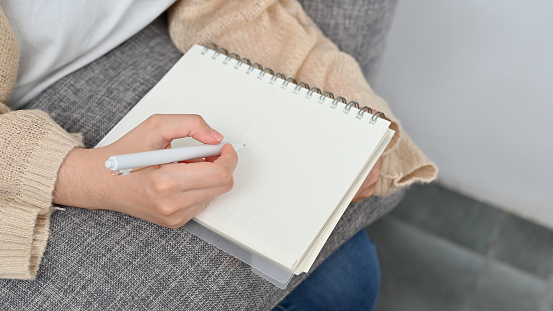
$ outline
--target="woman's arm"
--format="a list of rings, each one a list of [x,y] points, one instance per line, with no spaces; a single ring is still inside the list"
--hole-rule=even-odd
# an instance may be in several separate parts
[[[157,115],[150,118],[115,143],[99,149],[81,149],[80,141],[62,129],[43,112],[22,110],[0,114],[0,254],[0,278],[31,279],[35,277],[47,242],[50,216],[53,210],[53,203],[92,209],[109,209],[144,219],[157,224],[174,228],[180,227],[205,208],[207,204],[217,196],[230,190],[233,185],[232,175],[237,163],[238,158],[232,146],[224,146],[221,156],[196,163],[163,165],[159,168],[149,168],[128,176],[114,177],[103,165],[110,155],[144,151],[166,148],[174,138],[191,137],[204,143],[219,143],[223,136],[210,128],[201,117],[190,115]]]
[[[180,227],[204,208],[209,201],[232,188],[232,175],[238,158],[232,147],[224,146],[221,156],[193,163],[164,165],[159,169],[151,168],[123,177],[114,177],[103,165],[109,155],[165,148],[174,138],[191,137],[205,143],[219,143],[223,136],[209,127],[200,116],[186,115],[154,116],[113,144],[100,149],[83,149],[79,136],[67,133],[45,113],[37,110],[27,110],[11,111],[5,104],[15,81],[19,51],[16,39],[0,9],[0,63],[4,65],[0,69],[0,278],[31,279],[35,277],[47,242],[50,218],[54,203],[94,209],[100,208],[118,211],[169,227]]]
[[[358,102],[361,107],[366,105],[378,111],[382,111],[392,123],[391,128],[397,132],[382,158],[379,177],[375,192],[378,195],[387,195],[401,187],[416,182],[429,182],[436,178],[437,168],[403,132],[400,125],[385,102],[375,94],[367,83],[355,59],[339,50],[320,30],[308,16],[296,0],[248,0],[240,1],[210,0],[206,1],[180,0],[170,9],[169,24],[171,37],[179,49],[184,52],[196,43],[205,44],[212,42],[217,44],[274,70],[308,83]]]
[[[49,217],[53,210],[52,197],[58,170],[68,152],[82,144],[75,136],[69,134],[62,129],[44,113],[39,111],[15,111],[0,114],[0,267],[0,277],[28,279],[35,276],[43,253],[45,249],[49,226]],[[2,109],[7,110],[3,104]]]

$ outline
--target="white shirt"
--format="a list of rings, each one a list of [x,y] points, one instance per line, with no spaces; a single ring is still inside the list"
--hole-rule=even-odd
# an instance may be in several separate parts
[[[0,5],[8,19],[20,46],[21,53],[17,80],[8,105],[15,110],[25,104],[35,96],[62,77],[84,66],[105,54],[141,30],[167,9],[176,0],[99,0],[85,1],[63,0],[0,0]]]

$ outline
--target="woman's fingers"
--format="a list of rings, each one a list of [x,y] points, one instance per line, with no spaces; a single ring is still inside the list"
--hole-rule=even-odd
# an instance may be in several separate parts
[[[232,176],[238,161],[238,157],[231,145],[225,145],[222,150],[222,154],[213,162],[176,163],[161,165],[159,169],[153,168],[143,172],[146,174],[151,174],[152,178],[149,179],[151,188],[156,190],[162,194],[169,195],[174,192],[181,192],[195,189],[210,188],[228,185],[232,180]]]
[[[145,217],[139,217],[146,220],[164,227],[175,228],[179,228],[186,224],[190,220],[199,213],[207,206],[208,202],[202,202],[197,204],[189,206],[185,209],[180,209],[175,213],[167,215],[162,214],[157,212],[153,212]]]
[[[233,175],[238,160],[236,152],[231,145],[225,145],[220,156],[214,162],[177,163],[163,165],[159,168],[149,168],[143,171],[134,173],[127,177],[141,178],[143,193],[147,199],[137,201],[140,207],[126,212],[158,224],[172,228],[181,226],[200,212],[216,197],[231,190],[234,184]]]
[[[210,144],[216,144],[222,141],[223,135],[211,128],[201,116],[189,114],[156,114],[151,116],[135,128],[120,139],[117,144],[117,148],[131,152],[136,152],[166,148],[174,139],[190,137],[203,143]]]
[[[180,138],[191,137],[203,143],[214,144],[221,142],[224,136],[210,127],[202,117],[198,115],[186,115],[180,114],[164,115],[158,114],[150,117],[144,122],[145,126],[152,133],[154,133],[155,139],[160,139],[159,143],[163,146],[156,146],[157,148],[161,148],[175,139]]]
[[[161,225],[169,227],[180,227],[197,214],[210,202],[216,197],[231,190],[233,186],[233,174],[237,164],[238,158],[233,146],[229,144],[222,147],[221,156],[211,158],[207,161],[200,159],[192,160],[187,163],[177,163],[161,165],[160,168],[147,168],[133,173],[118,180],[107,179],[106,186],[101,189],[109,195],[98,195],[105,203],[101,205],[106,208],[119,211]],[[122,154],[167,148],[173,139],[189,137],[207,144],[218,144],[224,137],[209,126],[204,119],[197,115],[181,115],[153,115],[115,143],[95,151],[103,154],[101,158],[107,158],[109,154]],[[103,163],[104,159],[95,162]]]
[[[379,159],[376,163],[373,168],[352,200],[355,203],[360,202],[364,199],[373,195],[376,189],[376,185],[378,181],[380,174],[380,166],[381,160]]]
[[[216,197],[229,191],[232,187],[232,182],[224,186],[209,188],[191,190],[182,193],[171,200],[163,200],[152,206],[152,215],[155,223],[161,225],[172,228],[180,227],[198,214]]]

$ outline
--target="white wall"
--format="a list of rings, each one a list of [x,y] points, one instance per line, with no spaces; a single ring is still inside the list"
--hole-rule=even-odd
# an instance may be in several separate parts
[[[374,88],[382,96],[387,99],[406,130],[418,144],[440,168],[439,181],[446,186],[549,227],[553,229],[553,0],[515,0],[400,0],[397,9],[382,67]]]

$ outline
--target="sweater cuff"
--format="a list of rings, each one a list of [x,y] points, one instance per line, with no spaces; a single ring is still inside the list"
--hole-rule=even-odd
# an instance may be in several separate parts
[[[58,171],[66,156],[71,150],[82,145],[75,136],[66,132],[50,120],[44,120],[43,137],[33,143],[37,144],[31,148],[22,172],[19,176],[20,180],[19,189],[11,196],[5,200],[1,201],[0,216],[0,278],[29,279],[35,279],[46,246],[49,233],[50,216],[53,210],[52,199]]]
[[[402,136],[398,141],[395,147],[389,152],[384,154],[381,159],[380,177],[376,186],[375,195],[386,196],[391,194],[397,191],[401,188],[409,186],[415,182],[422,183],[429,183],[436,179],[438,173],[438,169],[434,163],[427,158],[424,154],[404,132]]]
[[[2,221],[0,229],[0,278],[21,279],[35,279],[46,246],[49,233],[49,226],[52,209],[43,214],[39,214],[39,210],[35,207],[22,204],[12,203],[8,203],[8,206],[2,206]]]
[[[66,156],[72,149],[83,146],[82,142],[76,135],[68,133],[56,124],[52,122],[47,130],[47,134],[39,141],[28,159],[27,169],[25,173],[21,175],[20,198],[24,203],[37,207],[44,212],[52,208],[53,193],[57,178],[58,171]]]

